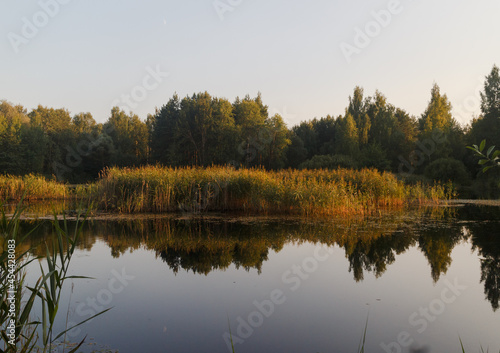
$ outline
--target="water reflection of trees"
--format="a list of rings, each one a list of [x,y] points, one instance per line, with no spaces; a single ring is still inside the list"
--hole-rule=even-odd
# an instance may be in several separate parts
[[[451,254],[454,247],[459,243],[466,238],[463,226],[454,222],[439,222],[436,224],[422,226],[419,232],[418,245],[421,250],[427,259],[431,268],[431,275],[434,281],[437,282],[442,274],[445,274],[452,262]]]
[[[232,222],[191,220],[190,222],[176,221],[171,221],[167,227],[164,222],[152,222],[149,229],[141,229],[145,246],[149,249],[155,250],[157,255],[176,273],[181,269],[198,273],[207,274],[211,271],[225,269],[231,265],[248,270],[254,268],[260,272],[262,265],[268,258],[269,250],[280,251],[286,244],[319,243],[331,246],[335,245],[349,249],[356,249],[359,243],[370,243],[379,238],[384,238],[385,232],[392,232],[398,227],[393,223],[388,223],[382,226],[378,224],[354,225],[348,222],[338,223],[325,223],[307,224],[295,222],[256,222],[238,223]],[[385,266],[382,259],[376,263],[378,268]],[[356,232],[354,228],[362,228],[362,232]],[[379,255],[376,250],[373,255],[376,259]],[[354,264],[356,254],[352,254]],[[385,247],[386,251],[391,251],[389,247]],[[125,246],[129,243],[124,239]]]
[[[186,220],[167,218],[142,220],[94,221],[87,224],[78,248],[91,249],[97,241],[105,242],[110,249],[112,257],[119,257],[127,252],[143,248],[152,251],[176,273],[183,270],[206,275],[215,270],[224,270],[231,266],[247,270],[254,269],[260,272],[271,251],[280,251],[286,244],[316,243],[342,247],[349,262],[349,269],[356,281],[363,281],[366,271],[380,277],[400,254],[415,246],[423,253],[430,265],[432,278],[435,282],[447,271],[452,261],[452,251],[456,245],[470,237],[474,248],[481,256],[481,281],[485,284],[485,295],[495,309],[499,308],[500,286],[500,230],[496,215],[473,212],[466,207],[455,214],[414,214],[410,216],[366,219],[359,221],[318,222],[314,223],[291,221],[278,222],[249,220],[245,222],[217,219],[194,219]],[[46,250],[44,242],[50,235],[50,223],[40,227],[36,233],[30,237],[31,244],[24,244],[26,248],[35,244],[35,254],[43,256]],[[33,225],[23,225],[28,229]]]
[[[352,272],[356,281],[362,281],[364,278],[364,271],[373,272],[377,278],[382,275],[386,270],[388,265],[392,264],[395,260],[397,255],[403,253],[416,243],[416,236],[410,229],[405,228],[395,230],[391,233],[381,237],[360,239],[352,244],[345,248],[347,257],[350,264],[349,271]]]
[[[483,208],[482,212],[477,213],[473,213],[470,217],[474,219],[467,227],[470,233],[473,249],[478,251],[478,253],[481,257],[481,277],[480,281],[484,284],[486,297],[490,302],[495,312],[500,306],[500,229],[498,220],[500,220],[500,212],[494,208]]]

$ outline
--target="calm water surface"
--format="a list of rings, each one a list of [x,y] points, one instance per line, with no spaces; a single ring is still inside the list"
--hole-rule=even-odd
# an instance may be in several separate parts
[[[88,335],[82,352],[105,351],[125,353],[148,352],[229,352],[229,326],[231,330],[236,352],[355,352],[367,323],[365,352],[445,352],[460,352],[459,335],[468,352],[478,352],[481,345],[493,352],[500,351],[500,215],[499,208],[466,206],[399,213],[390,213],[358,221],[334,220],[321,222],[256,218],[192,217],[151,217],[147,219],[95,220],[88,223],[71,266],[72,274],[90,276],[96,279],[75,280],[72,295],[70,281],[60,311],[61,329],[69,306],[69,320],[77,322],[87,319],[98,310],[113,307],[110,311],[86,324],[67,339],[74,342]],[[46,222],[24,247],[35,246],[39,255],[44,253],[42,244],[51,237],[51,226]],[[29,269],[29,280],[35,280],[39,273],[37,264]]]

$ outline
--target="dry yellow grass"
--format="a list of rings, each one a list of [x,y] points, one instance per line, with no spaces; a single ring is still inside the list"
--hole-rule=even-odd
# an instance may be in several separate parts
[[[312,215],[365,214],[379,207],[399,207],[411,202],[429,202],[447,198],[445,187],[438,185],[431,187],[417,186],[407,186],[390,173],[382,173],[372,169],[354,170],[341,169],[335,170],[300,170],[266,171],[262,169],[235,169],[228,167],[190,168],[174,168],[147,166],[135,169],[123,168],[111,168],[104,171],[98,182],[78,191],[79,197],[97,202],[101,209],[126,213],[145,212],[166,212],[183,211],[190,212],[213,211],[242,211],[250,213],[275,213]]]
[[[66,186],[66,185],[52,181],[50,181],[43,177],[30,174],[22,177],[10,176],[9,175],[5,176],[0,175],[0,201],[19,200],[24,196],[26,200],[45,200],[64,199],[70,195]]]
[[[355,170],[342,169],[334,170],[296,170],[266,171],[262,169],[236,169],[229,167],[189,168],[173,168],[154,166],[146,166],[139,168],[110,168],[105,170],[97,182],[83,186],[79,186],[70,192],[66,185],[51,181],[39,176],[29,175],[22,177],[0,176],[0,200],[19,200],[25,193],[28,200],[73,199],[95,204],[102,210],[126,213],[167,212],[241,211],[248,213],[271,214],[287,214],[324,216],[333,215],[360,215],[372,212],[380,207],[401,207],[409,203],[428,203],[449,198],[445,186],[437,185],[431,187],[419,185],[407,186],[392,174],[371,169]]]

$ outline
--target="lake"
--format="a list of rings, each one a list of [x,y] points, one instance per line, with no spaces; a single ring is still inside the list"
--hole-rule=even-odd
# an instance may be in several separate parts
[[[365,352],[460,352],[460,336],[467,352],[478,352],[481,345],[492,352],[500,351],[500,207],[458,205],[400,212],[386,210],[375,216],[355,219],[312,220],[295,218],[245,217],[221,215],[150,215],[138,218],[101,216],[87,223],[71,265],[71,274],[89,276],[95,279],[78,279],[68,282],[59,313],[59,329],[63,328],[67,313],[69,321],[81,322],[102,309],[113,307],[109,311],[71,332],[67,340],[75,343],[88,335],[82,352],[230,352],[231,338],[236,352],[356,352],[366,326]],[[22,224],[25,231],[42,222],[22,248],[35,247],[34,254],[45,255],[44,241],[50,241],[53,232],[49,221],[29,221]],[[35,281],[39,273],[39,264],[33,263],[28,272],[28,281]]]

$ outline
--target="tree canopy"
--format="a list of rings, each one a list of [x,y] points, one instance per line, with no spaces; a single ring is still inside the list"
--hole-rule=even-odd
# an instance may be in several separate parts
[[[441,161],[449,166],[460,165],[460,173],[460,178],[451,181],[471,183],[478,171],[477,161],[464,148],[486,138],[488,145],[500,146],[500,76],[498,67],[494,66],[486,77],[481,98],[481,115],[474,118],[469,126],[461,126],[453,117],[451,103],[436,83],[432,86],[427,107],[419,117],[412,116],[403,109],[392,105],[381,92],[376,91],[373,96],[367,96],[361,86],[355,87],[343,115],[319,117],[288,127],[280,115],[270,115],[260,93],[253,98],[248,95],[231,102],[224,98],[211,96],[207,91],[180,98],[176,93],[144,121],[137,116],[114,107],[105,123],[97,123],[91,113],[78,113],[72,116],[66,109],[39,106],[29,112],[23,106],[0,101],[0,173],[20,175],[31,173],[41,174],[72,182],[83,182],[96,178],[103,168],[111,166],[130,167],[156,163],[172,166],[204,166],[232,164],[236,167],[261,167],[269,169],[302,168],[371,167],[396,173],[406,170],[423,178],[443,179],[436,176]]]

